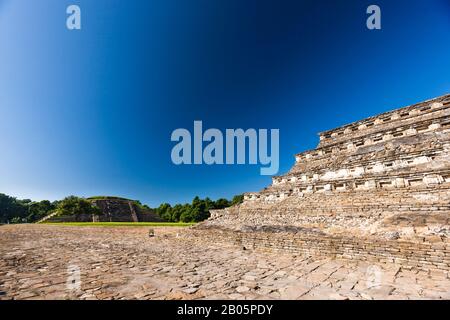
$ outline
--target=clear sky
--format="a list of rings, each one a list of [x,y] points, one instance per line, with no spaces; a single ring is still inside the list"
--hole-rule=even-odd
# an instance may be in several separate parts
[[[294,164],[294,154],[315,147],[318,142],[317,132],[450,92],[450,0],[396,1],[340,1],[188,0],[133,1],[117,0],[0,0],[0,192],[21,198],[54,200],[73,194],[78,196],[115,195],[138,199],[152,206],[165,202],[187,202],[197,195],[214,199],[261,189],[270,183],[270,177],[260,175],[259,166],[249,165],[219,166],[174,166],[169,154],[174,144],[169,135],[176,128],[192,129],[194,120],[202,120],[205,128],[280,128],[280,175]],[[66,7],[71,4],[80,5],[82,13],[82,30],[69,32],[66,27]],[[382,12],[382,31],[369,31],[366,27],[366,7],[371,4],[380,5]]]

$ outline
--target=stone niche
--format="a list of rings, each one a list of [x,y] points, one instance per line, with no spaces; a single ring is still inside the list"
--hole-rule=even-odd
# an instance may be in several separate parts
[[[444,180],[441,175],[428,175],[423,178],[423,182],[427,185],[436,185],[441,183],[445,181]]]

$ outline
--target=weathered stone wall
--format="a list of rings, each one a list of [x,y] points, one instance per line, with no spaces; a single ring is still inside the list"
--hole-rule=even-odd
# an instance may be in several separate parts
[[[209,226],[225,227],[234,230],[241,230],[251,226],[277,225],[282,226],[294,226],[320,230],[331,234],[346,233],[350,232],[356,235],[377,235],[381,237],[390,237],[393,232],[398,233],[398,237],[405,238],[415,238],[424,241],[438,237],[450,237],[450,190],[446,188],[409,188],[407,192],[394,189],[390,190],[382,189],[355,191],[312,193],[306,194],[302,197],[288,197],[281,201],[266,202],[261,200],[246,202],[240,206],[233,207],[220,211],[213,211],[212,218],[204,223]]]
[[[163,221],[153,210],[145,209],[137,205],[134,201],[125,199],[115,198],[109,197],[105,197],[105,199],[96,199],[92,201],[94,205],[98,207],[102,211],[103,215],[99,216],[99,221],[126,222],[158,222]]]
[[[208,230],[192,230],[190,235],[193,240],[220,243],[233,243],[247,249],[277,250],[290,252],[298,254],[313,255],[320,257],[330,257],[370,262],[393,263],[408,267],[426,271],[433,270],[450,271],[450,245],[446,243],[423,243],[393,240],[385,240],[367,237],[337,236],[332,236],[324,234],[306,233],[300,231],[296,233],[288,232],[264,232],[259,231],[249,232],[234,231],[219,229],[210,229]]]
[[[90,214],[82,214],[78,215],[55,215],[45,221],[54,223],[55,222],[91,222],[98,221],[98,219],[94,217]]]

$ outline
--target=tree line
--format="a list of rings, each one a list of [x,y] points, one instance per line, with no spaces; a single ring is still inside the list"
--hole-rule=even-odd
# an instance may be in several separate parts
[[[199,222],[209,218],[210,215],[209,210],[216,209],[221,209],[241,203],[243,200],[243,195],[237,195],[230,201],[223,198],[214,201],[208,198],[200,199],[198,196],[193,199],[192,203],[178,204],[172,207],[170,204],[166,203],[161,204],[155,211],[162,219],[171,222]]]
[[[57,202],[52,202],[45,200],[38,202],[34,202],[29,199],[20,200],[10,196],[0,193],[0,223],[14,223],[33,222],[37,221],[48,214],[52,211],[56,209]]]
[[[36,202],[29,199],[19,199],[0,193],[0,223],[33,223],[56,211],[62,215],[75,215],[84,213],[91,214],[101,214],[100,209],[96,208],[86,199],[73,196],[66,197],[66,199],[54,201],[44,200]]]
[[[33,223],[56,211],[61,215],[96,214],[102,214],[101,210],[93,205],[92,202],[84,198],[73,196],[66,197],[62,200],[53,201],[45,200],[36,202],[29,199],[19,199],[0,193],[0,223]],[[192,203],[182,204],[178,204],[172,207],[169,203],[164,203],[154,210],[162,219],[171,222],[198,222],[209,218],[209,210],[214,209],[222,209],[242,202],[243,196],[239,195],[234,197],[231,201],[222,198],[215,201],[208,198],[200,199],[198,196],[193,199]],[[146,209],[151,209],[147,206],[136,200],[136,204]]]

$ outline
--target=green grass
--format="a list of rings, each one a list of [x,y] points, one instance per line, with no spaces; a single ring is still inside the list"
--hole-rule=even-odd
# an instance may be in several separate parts
[[[192,225],[196,223],[169,222],[58,222],[45,222],[41,223],[46,225],[69,226],[83,226],[106,227],[162,227],[187,227]]]
[[[88,200],[119,200],[132,201],[136,201],[134,200],[121,197],[113,196],[94,196],[92,197],[85,198]]]

